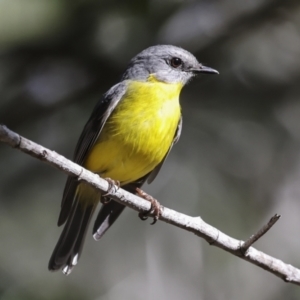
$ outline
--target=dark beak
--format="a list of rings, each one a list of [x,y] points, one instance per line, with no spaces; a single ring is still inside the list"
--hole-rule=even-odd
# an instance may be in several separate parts
[[[216,70],[212,68],[199,64],[198,67],[191,69],[191,71],[197,74],[199,73],[212,74],[218,74],[220,73]]]

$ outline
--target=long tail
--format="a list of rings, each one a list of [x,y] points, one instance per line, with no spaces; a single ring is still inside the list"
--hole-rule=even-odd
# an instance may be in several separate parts
[[[79,184],[76,191],[72,207],[63,230],[54,250],[49,262],[48,268],[53,271],[62,269],[63,273],[67,275],[71,273],[72,269],[78,262],[82,249],[84,241],[91,218],[99,200],[99,193],[92,188],[86,185]]]
[[[80,183],[77,187],[70,177],[67,183],[63,199],[61,212],[58,223],[60,225],[66,221],[64,228],[53,252],[48,265],[49,270],[54,271],[62,269],[63,273],[67,275],[70,274],[75,265],[77,264],[83,247],[84,241],[91,218],[101,197],[99,192],[85,183]],[[95,222],[93,230],[93,236],[95,240],[99,240],[120,215],[126,206],[112,200],[107,203],[102,205]],[[147,175],[139,180],[121,187],[134,194],[136,187],[141,187],[147,177]]]

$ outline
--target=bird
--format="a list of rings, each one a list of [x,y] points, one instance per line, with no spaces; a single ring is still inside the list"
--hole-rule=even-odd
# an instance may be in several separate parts
[[[113,183],[117,183],[124,189],[135,194],[141,194],[140,189],[147,180],[149,184],[155,179],[174,144],[179,140],[182,126],[182,118],[179,98],[182,88],[194,77],[199,74],[219,74],[215,69],[202,65],[193,54],[182,48],[171,45],[155,45],[144,50],[131,59],[119,82],[110,88],[97,103],[80,136],[74,152],[74,162],[104,178],[109,178]],[[93,238],[98,241],[124,210],[125,206],[111,199],[86,183],[78,181],[75,177],[69,176],[64,189],[58,222],[58,226],[65,224],[48,264],[48,269],[52,271],[61,270],[66,275],[70,274],[74,267],[78,262],[91,218],[99,203],[103,203],[96,218],[93,229]]]

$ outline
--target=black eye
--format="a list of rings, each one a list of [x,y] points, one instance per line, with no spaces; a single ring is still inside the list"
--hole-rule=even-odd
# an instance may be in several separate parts
[[[181,59],[177,57],[173,57],[170,61],[170,63],[173,68],[177,68],[182,65],[182,61]]]

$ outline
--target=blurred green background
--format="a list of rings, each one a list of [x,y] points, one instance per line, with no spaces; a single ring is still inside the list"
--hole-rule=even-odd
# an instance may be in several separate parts
[[[204,0],[200,1],[164,0],[131,1],[57,0],[0,0],[0,122],[23,135],[70,158],[80,133],[99,97],[111,86],[117,82],[131,57],[148,46],[160,43],[180,46],[194,53],[201,62],[220,71],[220,76],[201,76],[184,89],[181,98],[184,123],[182,136],[154,183],[144,188],[168,207],[192,216],[201,216],[205,221],[238,239],[246,239],[276,212],[283,217],[255,247],[286,262],[300,267],[300,47],[300,2],[296,0]],[[85,299],[89,300],[134,299],[230,299],[291,300],[300,298],[300,288],[287,284],[267,272],[209,245],[204,241],[189,233],[161,222],[151,227],[149,221],[141,222],[134,211],[128,209],[98,244],[93,239],[90,230],[80,262],[71,275],[67,277],[60,272],[50,273],[47,269],[48,261],[61,231],[56,225],[66,176],[55,169],[4,145],[0,146],[0,299]]]

